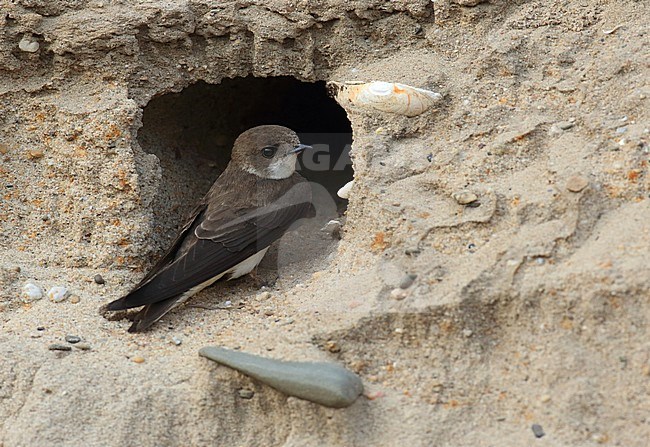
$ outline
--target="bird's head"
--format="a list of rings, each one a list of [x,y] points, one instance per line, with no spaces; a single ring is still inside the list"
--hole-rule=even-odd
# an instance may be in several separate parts
[[[290,177],[295,171],[297,156],[310,146],[301,144],[295,132],[288,128],[276,125],[265,125],[252,128],[242,133],[235,141],[232,152],[231,163],[235,163],[238,167],[261,178],[270,179],[282,179]]]

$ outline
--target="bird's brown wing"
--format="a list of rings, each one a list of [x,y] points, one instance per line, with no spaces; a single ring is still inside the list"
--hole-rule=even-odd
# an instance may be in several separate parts
[[[177,297],[192,288],[230,269],[266,247],[279,238],[295,221],[308,215],[310,209],[311,191],[308,183],[304,182],[296,185],[278,200],[264,207],[235,209],[223,206],[208,207],[203,213],[199,213],[187,230],[183,241],[176,244],[177,249],[182,248],[182,253],[149,277],[148,281],[122,298],[108,304],[108,310],[121,310],[160,302]]]
[[[207,204],[202,202],[194,208],[187,220],[168,249],[165,253],[141,280],[131,291],[131,293],[142,287],[152,279],[159,272],[169,265],[174,259],[180,247],[187,236],[190,229],[194,226],[197,219],[200,220],[200,215],[206,210]]]

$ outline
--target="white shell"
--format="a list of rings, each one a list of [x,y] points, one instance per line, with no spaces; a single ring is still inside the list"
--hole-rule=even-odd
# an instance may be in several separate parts
[[[354,180],[352,180],[339,189],[337,193],[338,196],[343,199],[347,199],[349,198],[349,194],[353,186],[354,182]]]
[[[402,84],[379,81],[375,81],[368,83],[354,83],[350,82],[342,83],[329,83],[334,88],[336,100],[341,104],[350,103],[357,106],[374,108],[381,111],[399,114],[411,117],[421,114],[434,105],[442,97],[439,93]]]
[[[22,51],[29,52],[33,53],[38,51],[39,47],[40,46],[38,41],[34,40],[27,35],[24,35],[21,40],[20,40],[18,45],[20,50]]]
[[[28,282],[22,287],[21,296],[23,302],[27,303],[41,299],[43,295],[41,289],[37,285]]]
[[[56,303],[64,301],[67,297],[68,291],[65,287],[61,286],[53,286],[47,293],[47,295],[50,300]]]

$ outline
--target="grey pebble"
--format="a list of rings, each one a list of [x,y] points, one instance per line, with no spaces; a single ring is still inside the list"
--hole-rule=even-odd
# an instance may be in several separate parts
[[[74,344],[78,343],[81,341],[81,337],[74,335],[68,335],[65,337],[65,341],[69,343]]]
[[[98,274],[94,276],[94,282],[101,285],[104,284],[105,284],[105,280],[103,278],[100,274]]]
[[[53,344],[49,346],[48,349],[54,351],[71,351],[72,348],[69,346],[61,344]]]
[[[288,362],[263,357],[216,347],[205,347],[199,350],[199,355],[232,368],[258,380],[288,395],[296,397],[329,407],[338,408],[348,407],[356,400],[363,391],[363,383],[357,375],[334,363]]]
[[[560,129],[565,130],[567,130],[573,128],[575,125],[575,123],[571,121],[560,121],[562,122],[558,122],[557,125]]]
[[[176,336],[172,336],[171,340],[174,345],[178,346],[182,344],[182,339]]]
[[[239,397],[243,399],[251,399],[254,395],[254,391],[253,391],[249,389],[240,389],[238,392]]]
[[[531,428],[535,436],[535,437],[540,438],[544,436],[546,434],[545,433],[541,425],[537,424],[533,424]]]
[[[414,282],[417,277],[417,274],[409,273],[411,274],[406,274],[401,280],[399,286],[402,289],[406,289],[410,287]]]

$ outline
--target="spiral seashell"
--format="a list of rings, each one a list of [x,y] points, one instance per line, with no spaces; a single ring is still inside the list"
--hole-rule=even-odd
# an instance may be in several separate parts
[[[410,117],[418,115],[424,112],[434,105],[442,97],[439,93],[402,84],[379,81],[375,81],[368,83],[346,82],[342,83],[330,82],[329,85],[339,103],[343,105],[347,103],[362,107],[370,107],[381,111],[404,115]]]

